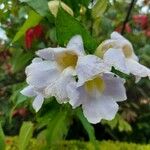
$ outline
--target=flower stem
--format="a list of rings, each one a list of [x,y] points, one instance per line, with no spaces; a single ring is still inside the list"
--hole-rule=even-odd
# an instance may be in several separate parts
[[[124,19],[123,26],[121,32],[122,36],[124,34],[125,30],[126,23],[128,22],[132,9],[133,8],[135,3],[136,3],[137,0],[132,0],[129,6],[129,7],[125,20]]]

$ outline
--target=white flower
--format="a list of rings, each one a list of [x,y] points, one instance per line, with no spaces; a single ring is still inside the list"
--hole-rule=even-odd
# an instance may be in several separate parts
[[[81,36],[77,35],[73,37],[72,37],[70,41],[68,43],[66,47],[66,48],[61,47],[55,48],[48,48],[37,51],[36,55],[37,54],[40,57],[46,60],[51,61],[56,64],[57,71],[58,69],[60,73],[60,77],[56,80],[47,86],[45,93],[48,96],[55,96],[58,100],[59,98],[59,103],[61,103],[65,101],[67,101],[68,95],[67,97],[67,92],[65,91],[67,83],[70,82],[72,81],[70,80],[76,80],[72,77],[69,76],[72,75],[72,76],[76,75],[76,66],[79,58],[85,56],[84,48],[83,46],[83,42]]]
[[[35,97],[35,98],[32,105],[33,105],[33,107],[36,111],[37,113],[41,107],[43,103],[45,97],[47,96],[44,93],[45,88],[53,81],[56,80],[56,79],[59,75],[60,74],[53,63],[49,61],[44,61],[40,58],[35,58],[29,66],[27,66],[26,70],[25,70],[27,78],[26,80],[29,85],[29,86],[26,87],[20,92],[24,95],[30,97]]]
[[[105,119],[109,120],[113,119],[118,109],[118,104],[115,102],[120,101],[122,101],[126,99],[126,95],[124,86],[124,82],[121,78],[117,77],[115,77],[113,73],[107,72],[110,70],[105,65],[101,59],[95,56],[88,56],[88,55],[83,58],[86,60],[90,60],[88,61],[79,60],[86,63],[81,63],[79,62],[78,61],[77,69],[78,71],[80,70],[81,72],[78,72],[78,77],[79,80],[78,83],[74,81],[74,82],[69,83],[67,87],[68,96],[70,99],[69,103],[75,108],[78,106],[82,105],[83,112],[85,116],[90,123],[98,123],[101,119]],[[82,67],[82,71],[79,69],[81,66],[81,64],[85,64],[82,66],[88,66],[86,67]]]
[[[60,48],[48,48],[41,50],[37,51],[36,55],[37,54],[40,58],[35,58],[30,65],[26,68],[26,72],[27,78],[26,80],[29,85],[29,86],[34,87],[34,91],[36,89],[40,89],[40,92],[42,89],[42,93],[43,97],[46,97],[55,96],[60,104],[68,101],[68,96],[66,91],[66,87],[68,83],[73,81],[76,79],[72,76],[76,75],[76,65],[79,57],[81,57],[85,55],[84,49],[83,46],[83,42],[81,36],[77,35],[73,37],[72,37],[68,44],[66,48],[58,47]],[[27,94],[23,94],[26,95],[30,97],[31,96]],[[35,110],[39,110],[39,107],[38,109]]]
[[[31,97],[35,97],[35,98],[32,105],[36,112],[39,111],[39,110],[41,107],[44,101],[44,95],[42,90],[41,89],[37,89],[31,86],[28,86],[22,90],[21,93],[26,96]]]
[[[131,74],[135,75],[136,79],[136,82],[140,80],[141,77],[150,77],[150,70],[146,67],[138,63],[138,58],[135,54],[131,43],[126,39],[118,33],[117,32],[113,32],[111,35],[111,39],[104,41],[97,49],[97,55],[103,55],[103,58],[106,63],[111,66],[113,66],[117,69],[127,74],[131,73]]]

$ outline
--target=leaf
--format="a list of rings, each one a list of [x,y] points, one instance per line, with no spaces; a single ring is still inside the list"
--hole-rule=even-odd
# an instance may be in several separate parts
[[[30,122],[24,122],[20,130],[18,141],[18,144],[19,150],[27,150],[27,147],[32,136],[33,132],[33,124]]]
[[[75,14],[79,13],[79,8],[80,10],[81,6],[83,6],[87,7],[89,5],[90,1],[91,0],[73,0],[75,1],[69,0],[63,0],[63,2],[64,2],[72,8],[75,13]]]
[[[20,2],[25,2],[37,12],[42,16],[46,16],[46,15],[50,14],[50,12],[48,6],[48,1],[46,0],[20,0]]]
[[[0,123],[0,148],[1,150],[5,150],[5,137]]]
[[[101,17],[101,16],[105,11],[107,7],[108,3],[108,1],[106,0],[98,0],[94,7],[93,6],[92,13],[92,17],[95,18]]]
[[[94,131],[94,127],[90,124],[84,116],[81,110],[79,109],[77,109],[76,114],[79,119],[81,122],[84,128],[88,134],[90,141],[94,141],[96,139]]]
[[[18,106],[20,104],[29,99],[29,98],[21,94],[20,91],[24,88],[25,84],[23,83],[17,83],[19,84],[14,84],[12,87],[12,94],[10,98],[10,99],[13,103],[15,106],[14,108]]]
[[[57,110],[53,116],[50,122],[49,123],[47,130],[47,135],[46,133],[47,137],[46,135],[47,139],[47,142],[50,146],[53,143],[57,142],[63,139],[63,137],[67,134],[68,130],[68,127],[70,123],[70,121],[69,121],[67,113],[68,113],[67,110],[59,110],[59,111]]]
[[[11,62],[12,60],[12,69],[14,73],[19,71],[23,69],[24,69],[24,68],[29,61],[33,58],[33,54],[30,52],[26,52],[26,53],[22,51],[24,50],[21,49],[17,49],[13,51],[13,56]]]
[[[42,17],[34,11],[32,9],[29,13],[29,17],[28,18],[23,25],[16,34],[13,40],[12,39],[12,43],[16,42],[17,41],[24,35],[25,35],[25,33],[27,30],[28,29],[31,27],[35,26],[41,21]]]
[[[131,125],[120,116],[118,124],[118,128],[120,132],[126,131],[127,132],[131,132],[132,130],[132,129]]]
[[[114,119],[110,121],[106,120],[102,120],[101,124],[102,123],[104,125],[108,125],[112,130],[116,128],[121,132],[123,131],[128,132],[132,131],[132,128],[130,124],[126,121],[125,121],[121,115],[117,114]]]
[[[97,46],[98,46],[96,41],[92,38],[88,31],[80,24],[80,22],[75,19],[62,9],[60,8],[57,15],[56,22],[56,32],[58,41],[60,45],[62,45],[67,44],[67,43],[71,37],[77,34],[80,34],[82,36],[86,50],[87,50],[87,53],[94,53],[95,50]]]
[[[119,115],[117,114],[114,119],[109,121],[107,120],[102,120],[101,124],[102,123],[104,125],[108,125],[112,130],[115,129],[118,125],[118,123]]]

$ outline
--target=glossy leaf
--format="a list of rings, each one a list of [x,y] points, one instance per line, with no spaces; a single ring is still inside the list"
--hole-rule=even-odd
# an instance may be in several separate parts
[[[78,21],[73,17],[71,16],[66,12],[62,9],[60,8],[57,15],[56,22],[56,32],[58,41],[60,45],[64,45],[67,44],[67,43],[71,37],[77,34],[80,34],[82,36],[84,43],[85,48],[88,54],[89,53],[94,53],[95,50],[97,46],[97,42],[93,39],[87,30],[81,25],[79,21]]]

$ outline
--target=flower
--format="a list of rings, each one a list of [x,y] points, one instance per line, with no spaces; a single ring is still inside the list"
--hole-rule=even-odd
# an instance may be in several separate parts
[[[94,124],[99,122],[101,119],[105,119],[109,120],[113,119],[115,115],[118,110],[118,104],[115,102],[126,100],[126,95],[124,86],[124,82],[121,78],[114,76],[114,74],[109,72],[109,68],[107,68],[102,60],[96,56],[92,55],[88,55],[81,59],[80,59],[77,66],[78,82],[73,82],[68,84],[67,89],[69,99],[70,97],[69,103],[75,108],[81,105],[82,105],[83,112],[85,117],[86,117],[89,122]],[[80,69],[82,65],[82,72],[80,72],[81,70]]]
[[[56,69],[54,68],[53,68],[50,62],[46,61],[44,61],[40,58],[34,58],[31,64],[26,68],[25,72],[27,76],[27,83],[30,85],[26,87],[20,92],[24,95],[30,97],[35,97],[35,98],[32,105],[36,112],[40,109],[44,101],[44,97],[45,99],[46,97],[44,93],[44,90],[47,85],[50,81],[48,82],[46,79],[46,78],[50,73],[50,77],[52,81],[52,76],[51,72],[54,72],[52,71]]]
[[[132,17],[134,22],[138,25],[140,25],[142,29],[145,29],[148,25],[148,16],[146,15],[135,15]]]
[[[25,44],[26,48],[29,48],[27,49],[31,48],[33,41],[42,37],[43,33],[43,27],[41,25],[37,25],[34,27],[30,28],[26,31],[25,40]]]
[[[66,90],[68,81],[69,82],[71,82],[75,80],[74,75],[76,75],[76,65],[78,61],[78,58],[84,56],[85,54],[83,46],[83,42],[81,36],[77,35],[73,37],[72,37],[70,41],[68,43],[66,48],[61,47],[55,48],[48,48],[37,51],[36,54],[41,58],[35,58],[29,66],[27,66],[26,71],[27,78],[26,80],[29,85],[29,86],[26,90],[26,87],[21,93],[27,96],[34,96],[38,97],[38,100],[35,99],[33,103],[35,110],[37,111],[41,108],[43,101],[45,97],[55,96],[60,104],[68,101],[68,96]],[[36,101],[40,101],[40,105],[38,106],[36,105]],[[28,93],[28,89],[29,87],[29,92]]]
[[[136,83],[137,82],[142,78],[140,77],[150,77],[150,70],[146,67],[138,63],[138,58],[135,54],[131,43],[117,32],[113,32],[111,35],[111,39],[107,40],[103,42],[98,47],[95,54],[99,56],[103,57],[104,61],[109,65],[114,67],[122,72],[123,72],[127,74],[131,73],[131,74],[135,75],[136,79]]]
[[[125,31],[128,33],[131,33],[132,31],[132,30],[129,23],[126,23],[125,27]],[[121,25],[119,25],[115,30],[115,31],[120,32],[121,32],[123,26]]]

